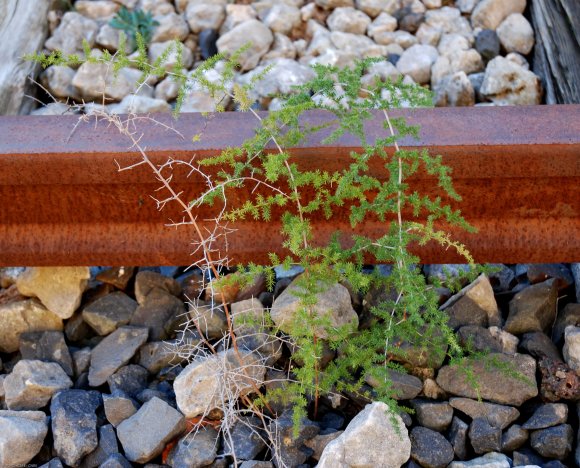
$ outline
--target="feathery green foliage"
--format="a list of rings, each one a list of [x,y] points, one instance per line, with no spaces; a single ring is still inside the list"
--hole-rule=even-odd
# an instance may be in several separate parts
[[[110,20],[109,25],[114,28],[123,30],[135,44],[139,35],[140,35],[145,43],[149,43],[151,40],[154,28],[160,24],[154,19],[152,13],[137,9],[131,11],[123,6],[118,12],[115,17]]]

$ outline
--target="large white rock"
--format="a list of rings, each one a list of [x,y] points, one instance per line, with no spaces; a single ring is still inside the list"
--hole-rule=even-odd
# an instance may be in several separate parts
[[[217,42],[218,51],[227,55],[231,55],[243,45],[249,42],[252,46],[240,56],[240,63],[242,70],[251,70],[257,66],[261,58],[269,49],[274,39],[272,31],[260,21],[256,20],[249,20],[240,24],[219,38]]]
[[[516,52],[525,55],[530,53],[534,44],[534,33],[532,27],[526,18],[521,13],[513,13],[508,16],[499,26],[496,31],[502,45],[507,52]]]
[[[399,415],[390,413],[387,405],[381,402],[375,402],[366,406],[349,424],[345,430],[339,437],[328,444],[324,450],[317,468],[353,468],[360,467],[389,468],[400,467],[410,458],[411,444],[406,427]]]
[[[201,4],[195,3],[191,3],[187,6],[186,13],[186,18],[192,32],[196,33],[196,34],[206,29],[213,29],[218,30],[221,26],[226,16],[224,5],[219,4],[205,3]]]
[[[82,15],[92,19],[109,19],[117,13],[121,6],[119,3],[109,0],[77,0],[74,5],[75,10]]]
[[[257,11],[250,5],[229,4],[225,6],[226,17],[220,29],[220,35],[222,35],[244,22],[250,20],[257,18]]]
[[[441,80],[435,91],[435,100],[436,106],[462,107],[475,105],[475,93],[472,85],[465,72],[461,71],[450,75]]]
[[[350,7],[343,7],[341,8],[337,8],[327,17],[327,25],[331,31],[339,31],[357,34],[365,34],[368,26],[371,22],[370,17],[363,12]]]
[[[151,40],[153,42],[163,42],[171,40],[178,40],[182,41],[186,39],[190,31],[187,23],[183,16],[175,13],[171,13],[163,15],[157,15],[153,18],[160,24],[154,28]]]
[[[300,11],[297,7],[283,3],[275,3],[260,16],[264,24],[270,28],[274,33],[288,34],[296,27],[300,25],[301,21],[301,16]]]
[[[433,46],[418,44],[406,49],[398,61],[396,66],[402,74],[411,76],[416,83],[423,84],[429,83],[431,76],[431,65],[437,60],[438,54],[437,49]]]
[[[71,317],[80,304],[83,293],[88,283],[90,276],[90,272],[88,267],[30,267],[18,278],[16,285],[21,295],[38,297],[43,304],[51,311],[60,317],[64,319]]]
[[[46,41],[45,46],[48,50],[59,50],[66,54],[83,53],[83,41],[85,41],[92,47],[94,44],[99,27],[97,22],[82,15],[76,12],[66,12],[63,17],[60,24],[51,37]]]
[[[576,371],[580,371],[580,328],[573,326],[568,326],[565,330],[565,343],[563,349],[563,355],[564,359],[569,366]]]
[[[368,15],[373,18],[378,16],[383,12],[387,13],[390,15],[394,13],[399,9],[400,5],[400,0],[356,0],[356,7]]]
[[[12,468],[28,466],[28,464],[41,449],[48,430],[48,418],[42,411],[14,411],[0,410],[0,466],[7,468]]]
[[[513,13],[523,13],[526,6],[526,0],[481,0],[475,7],[472,12],[471,21],[473,27],[476,28],[491,29],[495,30],[500,25],[503,20]]]
[[[397,27],[397,22],[396,18],[388,14],[383,12],[375,18],[375,20],[368,26],[367,30],[367,34],[372,38],[376,40],[375,36],[387,32],[394,32]]]
[[[33,86],[28,77],[37,75],[39,68],[34,62],[22,60],[23,54],[39,52],[48,32],[48,24],[46,20],[50,3],[48,0],[42,0],[31,2],[15,0],[1,0],[0,5],[0,50],[0,115],[26,114],[35,107],[34,101],[23,96],[32,93]]]
[[[76,71],[67,66],[50,66],[41,74],[41,83],[54,97],[61,98],[74,97],[76,93],[72,85],[72,81],[75,75]]]
[[[188,418],[192,418],[208,412],[222,405],[231,398],[236,398],[262,386],[266,368],[257,355],[247,351],[239,350],[239,356],[233,348],[207,357],[197,359],[186,367],[174,381],[174,389],[179,410]]]
[[[155,42],[150,44],[148,53],[150,62],[155,63],[157,59],[165,53],[168,48],[170,51],[163,63],[165,69],[169,71],[173,70],[179,59],[179,57],[182,65],[186,70],[190,69],[193,64],[193,54],[189,48],[185,46],[181,47],[181,51],[178,55],[176,41],[166,41],[164,42]]]
[[[446,6],[440,9],[428,10],[425,15],[425,24],[436,28],[440,30],[444,33],[453,33],[463,35],[473,41],[473,31],[471,26],[466,18],[462,16],[459,9]]]
[[[536,105],[541,103],[542,89],[540,80],[534,73],[507,59],[502,57],[497,57],[490,61],[486,69],[484,78],[480,92],[487,98],[498,105]]]

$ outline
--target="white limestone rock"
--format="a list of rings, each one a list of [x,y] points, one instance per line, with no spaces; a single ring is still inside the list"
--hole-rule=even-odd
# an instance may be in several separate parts
[[[534,45],[534,33],[532,27],[526,18],[521,13],[513,13],[508,16],[499,26],[496,31],[503,47],[508,52],[516,52],[525,55],[530,53]]]
[[[110,113],[115,114],[144,114],[162,112],[171,112],[171,106],[164,100],[136,95],[128,95],[118,104],[111,105],[109,109]]]
[[[433,46],[416,44],[407,49],[400,58],[397,63],[397,68],[402,74],[411,76],[416,83],[423,84],[429,83],[431,76],[431,67],[437,59],[438,55],[437,49]]]
[[[387,13],[390,15],[394,13],[399,9],[400,5],[400,0],[356,0],[356,8],[362,11],[368,15],[372,18],[379,16],[383,12]]]
[[[44,412],[38,411],[18,411],[0,410],[0,466],[7,468],[13,468],[26,466],[36,455],[41,450],[43,443],[48,431],[48,419]]]
[[[231,55],[243,44],[249,42],[252,44],[250,48],[242,54],[239,59],[243,71],[251,70],[257,66],[261,58],[269,49],[274,39],[273,33],[268,27],[258,20],[250,20],[240,24],[219,38],[217,42],[218,51],[227,55]]]
[[[67,66],[58,66],[54,65],[47,68],[41,75],[41,83],[53,96],[59,98],[74,97],[76,93],[72,85],[72,81],[76,72],[71,68]]]
[[[188,47],[182,47],[179,55],[178,53],[175,41],[168,41],[164,42],[154,42],[150,44],[148,54],[150,63],[154,63],[169,47],[171,50],[163,64],[166,70],[170,71],[173,70],[178,61],[180,54],[181,58],[181,63],[185,69],[189,69],[193,64],[193,54]]]
[[[523,13],[526,6],[526,0],[512,0],[508,1],[504,0],[480,0],[473,10],[471,17],[471,23],[474,28],[490,29],[495,30],[511,13]]]
[[[262,22],[271,29],[274,33],[278,33],[288,35],[296,27],[300,25],[301,21],[301,16],[300,11],[297,7],[282,3],[274,3],[272,7],[264,11],[264,13],[260,15]]]
[[[163,15],[157,15],[152,18],[160,24],[154,28],[151,40],[153,42],[163,42],[173,40],[185,41],[190,31],[187,23],[183,16],[175,13],[171,13]]]
[[[503,57],[497,57],[490,61],[486,69],[484,79],[481,88],[481,94],[497,105],[537,105],[541,103],[542,89],[540,80],[534,73]]]
[[[447,76],[442,80],[439,83],[435,91],[435,100],[436,106],[443,107],[465,107],[475,105],[475,93],[472,85],[465,72],[461,71]]]
[[[50,51],[59,50],[66,54],[83,54],[83,40],[93,47],[99,27],[97,22],[76,12],[68,12],[64,14],[60,24],[53,34],[45,43],[45,47]]]
[[[211,29],[218,30],[224,21],[226,16],[224,5],[212,3],[190,3],[187,7],[185,15],[191,31],[196,34],[206,29]]]
[[[332,31],[339,31],[356,34],[365,34],[369,25],[370,25],[371,21],[370,17],[363,12],[350,7],[343,7],[341,8],[337,8],[328,16],[327,21],[328,28]]]
[[[354,7],[354,0],[315,0],[316,5],[317,5],[325,9],[332,9],[340,7]]]
[[[108,20],[114,16],[119,10],[121,6],[119,3],[109,0],[77,0],[74,5],[76,11],[86,17],[96,20]]]
[[[252,5],[229,4],[225,6],[226,17],[220,29],[220,36],[231,30],[243,22],[257,18],[257,13]]]
[[[569,366],[577,372],[580,372],[580,328],[573,326],[567,326],[565,330],[565,343],[563,349],[563,355],[564,359]]]

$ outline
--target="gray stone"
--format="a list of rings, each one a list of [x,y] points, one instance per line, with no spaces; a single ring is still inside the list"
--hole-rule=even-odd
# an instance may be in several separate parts
[[[451,423],[453,416],[453,408],[446,402],[433,402],[419,399],[410,401],[411,406],[415,411],[415,416],[419,425],[441,432],[447,429],[447,428]]]
[[[466,398],[451,398],[449,402],[452,407],[467,415],[472,419],[479,418],[485,418],[491,426],[498,428],[502,430],[509,426],[513,422],[518,419],[520,413],[517,409],[512,407],[483,402]]]
[[[473,32],[468,20],[462,16],[459,9],[446,6],[442,7],[443,8],[430,10],[425,13],[425,21],[427,25],[440,29],[445,34],[459,34],[471,40]]]
[[[449,464],[448,468],[511,468],[512,464],[510,463],[510,459],[505,455],[500,453],[494,452],[490,452],[481,457],[473,459],[469,461],[455,461]]]
[[[30,115],[41,115],[45,116],[56,115],[62,115],[70,113],[75,115],[76,111],[72,109],[69,105],[59,102],[54,102],[42,106],[30,112]]]
[[[232,395],[238,396],[243,395],[262,385],[266,369],[258,357],[253,353],[241,350],[237,354],[232,348],[207,357],[197,359],[187,366],[174,381],[174,389],[178,407],[186,417],[192,418],[218,407]]]
[[[475,92],[471,82],[464,71],[458,71],[443,78],[438,84],[435,91],[435,105],[441,107],[460,107],[473,106],[475,103]]]
[[[41,83],[54,97],[60,98],[75,97],[75,91],[72,85],[73,78],[76,72],[71,68],[67,66],[58,66],[54,65],[47,68],[41,75]]]
[[[218,52],[230,55],[238,49],[243,42],[251,42],[252,46],[239,57],[242,71],[254,69],[258,64],[260,59],[268,50],[274,39],[273,34],[270,29],[261,22],[257,20],[248,20],[235,27],[225,34],[220,37],[217,42]]]
[[[476,417],[472,422],[470,426],[468,435],[469,435],[470,442],[476,454],[482,454],[501,450],[502,434],[502,430],[499,428],[491,425],[486,418],[480,417]]]
[[[515,335],[537,331],[545,331],[551,326],[556,317],[556,313],[558,292],[553,279],[548,281],[534,285],[528,287],[516,294],[509,304],[509,314],[504,329],[509,332]]]
[[[580,326],[580,304],[570,303],[565,306],[558,314],[554,325],[552,329],[552,342],[559,346],[563,345],[564,341],[565,328],[569,326]]]
[[[189,27],[183,16],[175,13],[166,13],[168,14],[156,15],[153,17],[159,24],[153,31],[151,42],[162,42],[174,40],[183,41],[186,39],[189,33]]]
[[[106,295],[98,299],[85,307],[82,313],[84,321],[90,325],[98,334],[103,336],[112,333],[120,326],[128,324],[138,304],[123,292],[118,291]]]
[[[527,442],[529,435],[527,430],[522,428],[520,425],[514,424],[502,435],[502,452],[511,452],[520,448]]]
[[[0,351],[8,353],[14,352],[19,349],[19,338],[22,333],[26,332],[56,330],[59,331],[63,329],[62,319],[56,314],[47,309],[35,299],[26,299],[0,304],[0,332]]]
[[[173,467],[201,468],[211,464],[216,457],[219,442],[218,439],[219,434],[213,427],[205,427],[197,430],[179,440],[179,441],[169,453],[167,460],[167,464]]]
[[[65,330],[65,334],[68,341],[76,342],[81,341],[87,338],[92,332],[91,328],[83,319],[81,311],[78,311],[73,314],[73,316],[66,321]]]
[[[533,467],[537,466],[542,468],[546,465],[546,460],[534,451],[528,447],[525,447],[513,452],[512,457],[514,466],[527,466],[531,465]]]
[[[49,362],[54,362],[60,365],[69,376],[73,376],[73,362],[62,332],[58,331],[46,331],[42,332],[28,332],[20,335],[20,352],[23,360],[39,360]]]
[[[178,282],[174,279],[163,275],[154,271],[146,270],[138,272],[135,279],[135,297],[138,303],[142,305],[145,303],[145,299],[154,289],[160,289],[165,291],[174,296],[178,296],[182,293],[182,289]]]
[[[548,458],[563,460],[571,453],[574,436],[574,432],[572,428],[569,424],[562,424],[560,425],[532,432],[531,434],[530,441],[532,448],[541,455]]]
[[[56,392],[65,389],[70,388],[73,384],[60,365],[52,362],[46,362],[35,360],[21,360],[17,362],[12,371],[4,380],[5,402],[9,409],[14,410],[34,410],[44,407],[50,400]]]
[[[73,11],[69,11],[64,14],[58,27],[53,33],[51,37],[46,41],[45,46],[50,51],[58,50],[66,54],[83,54],[83,41],[86,41],[91,47],[94,45],[99,26],[97,22]]]
[[[168,334],[165,329],[165,325],[185,315],[185,310],[183,302],[171,294],[161,289],[153,289],[145,298],[137,308],[133,314],[130,324],[134,326],[148,327],[149,333],[149,338],[153,341],[158,341],[168,338]]]
[[[222,307],[214,303],[213,307],[211,302],[200,301],[196,301],[189,304],[189,317],[196,325],[203,334],[205,336],[213,339],[222,338],[225,333],[227,333],[227,319]]]
[[[96,20],[107,20],[113,17],[117,13],[121,6],[119,3],[109,0],[76,0],[74,7],[77,12],[86,17]]]
[[[112,454],[101,464],[99,468],[132,468],[132,465],[125,457],[118,453]]]
[[[98,430],[99,436],[99,440],[97,448],[86,456],[82,463],[81,468],[93,468],[98,467],[104,463],[108,459],[110,455],[119,454],[118,445],[115,431],[112,425],[108,424],[100,427]]]
[[[90,274],[88,267],[33,267],[27,268],[24,273],[17,278],[17,288],[22,295],[38,297],[45,307],[63,319],[71,317],[79,305],[84,291],[86,288]]]
[[[459,418],[454,416],[451,425],[448,438],[449,441],[452,445],[455,454],[455,458],[462,460],[467,459],[467,435],[469,426]]]
[[[313,438],[304,442],[305,446],[313,450],[313,454],[310,456],[315,460],[319,461],[327,445],[342,435],[344,431],[340,430],[335,430],[332,432],[327,432],[331,429],[329,429],[317,435]]]
[[[363,12],[350,7],[344,7],[342,8],[337,8],[328,16],[327,21],[328,28],[332,31],[339,31],[356,34],[365,34],[372,20]]]
[[[299,26],[301,22],[301,17],[300,10],[296,7],[283,2],[272,3],[271,8],[264,10],[263,14],[260,14],[260,18],[264,24],[270,28],[275,33],[287,35],[291,33],[293,29]]]
[[[175,41],[155,42],[149,45],[149,59],[151,63],[155,63],[163,54],[164,58],[161,63],[167,71],[173,71],[179,61],[184,69],[190,69],[193,64],[194,57],[192,51],[187,47],[183,47],[179,50],[176,46]],[[131,107],[134,109],[133,113],[159,112],[167,112],[168,104],[156,103],[149,98],[149,101],[142,99],[139,101],[125,103],[126,107]],[[129,113],[119,111],[116,113]],[[124,104],[122,101],[120,106]]]
[[[580,302],[580,263],[572,263],[570,266],[574,281],[576,293],[576,299],[579,304]]]
[[[454,456],[453,448],[449,442],[440,433],[424,427],[418,426],[413,428],[410,434],[411,446],[411,458],[425,468],[444,468],[453,460]]]
[[[111,104],[108,111],[112,114],[146,114],[163,112],[164,113],[171,112],[171,106],[166,101],[145,96],[130,94],[122,99],[120,103],[116,104]],[[167,66],[171,67],[171,64]]]
[[[26,466],[36,455],[41,449],[48,430],[48,419],[44,413],[40,411],[12,411],[0,410],[0,466],[9,468]]]
[[[40,467],[41,468],[64,468],[64,466],[61,461],[58,457],[55,457]]]
[[[503,353],[510,354],[514,355],[517,351],[519,340],[517,337],[505,331],[498,327],[489,327],[488,329],[493,338],[500,344]]]
[[[95,412],[101,404],[101,398],[99,393],[95,391],[73,390],[64,390],[55,395],[51,403],[52,430],[56,454],[68,465],[77,466],[83,457],[94,451],[98,447],[97,424],[97,417]]]
[[[89,372],[89,384],[94,387],[100,386],[106,382],[108,378],[131,359],[141,345],[147,341],[148,333],[148,328],[123,326],[102,340],[93,350],[91,356],[91,362]]]
[[[393,393],[393,397],[398,400],[409,400],[415,398],[421,391],[423,387],[421,380],[414,376],[404,373],[389,369],[388,371],[388,378],[390,382],[390,387]],[[377,378],[368,374],[365,379],[366,382],[373,387],[379,387],[384,384]]]
[[[499,311],[491,285],[486,275],[480,275],[477,279],[451,298],[444,304],[440,308],[448,313],[450,317],[449,322],[450,327],[454,328],[464,325],[497,326],[501,324],[501,320]]]
[[[104,407],[105,415],[107,419],[114,427],[118,427],[119,424],[130,417],[138,411],[138,404],[131,398],[127,395],[121,392],[117,392],[110,395],[104,394],[102,395]]]
[[[487,29],[483,29],[475,36],[475,47],[484,60],[488,61],[494,58],[499,55],[500,51],[500,43],[499,38],[495,30]]]
[[[316,5],[321,7],[326,10],[331,10],[340,7],[354,7],[354,0],[315,0]]]
[[[518,406],[527,400],[537,395],[538,391],[536,380],[536,362],[531,356],[518,354],[511,356],[503,354],[492,353],[482,359],[478,360],[469,359],[466,364],[470,366],[479,386],[478,391],[468,382],[464,372],[457,366],[445,366],[439,370],[436,381],[446,392],[456,395],[471,398],[478,398],[478,393],[484,399],[497,403]],[[515,375],[498,367],[494,362],[519,374]]]
[[[128,460],[139,463],[145,463],[151,460],[161,453],[167,443],[185,430],[185,420],[182,414],[158,398],[153,398],[140,408],[138,412],[121,423],[117,429],[117,434]]]
[[[321,456],[318,468],[345,468],[355,466],[372,466],[378,468],[385,468],[393,466],[400,466],[408,460],[411,452],[411,442],[406,428],[400,416],[390,413],[388,408],[383,402],[375,402],[366,406],[349,424],[341,435],[326,446]]]
[[[198,34],[204,30],[219,30],[226,16],[224,5],[215,3],[202,3],[192,2],[187,5],[185,16],[191,31]]]
[[[532,332],[523,334],[519,347],[537,359],[540,359],[546,357],[558,361],[562,361],[562,357],[559,351],[554,344],[546,334],[542,332]]]
[[[559,291],[562,291],[573,285],[574,279],[570,269],[564,264],[526,264],[526,274],[531,284],[543,282],[551,278],[555,278],[556,285]],[[519,54],[508,54],[511,56],[519,56]]]
[[[565,423],[567,422],[568,414],[568,405],[561,403],[548,403],[540,406],[528,420],[522,426],[524,429],[533,430],[543,429]]]
[[[121,36],[122,30],[114,28],[107,23],[101,25],[95,40],[96,44],[110,51],[114,52],[118,50],[120,46],[121,42]],[[125,45],[127,52],[131,52],[134,48],[133,42],[131,38],[126,36],[128,35],[124,31],[126,41]]]
[[[526,18],[521,13],[512,13],[498,26],[497,33],[504,49],[508,52],[516,52],[525,55],[530,53],[534,45],[534,33],[532,27]]]
[[[566,327],[565,332],[565,342],[563,348],[563,356],[566,363],[573,369],[577,372],[580,371],[580,327],[576,327],[571,325]]]
[[[260,452],[266,448],[264,440],[265,435],[263,432],[261,421],[255,417],[240,417],[233,425],[228,436],[224,437],[224,449],[226,453],[234,453],[237,460],[253,460]]]
[[[475,325],[467,325],[462,327],[458,330],[457,335],[459,342],[463,347],[471,349],[475,351],[492,352],[503,352],[503,349],[500,343],[495,339],[487,328]]]
[[[535,74],[519,65],[505,58],[498,56],[491,60],[486,68],[484,80],[481,89],[482,94],[497,105],[535,105],[540,104],[542,95],[542,88],[540,80]]]
[[[474,28],[480,27],[495,30],[502,22],[506,18],[513,13],[523,13],[526,6],[526,0],[514,0],[506,3],[504,0],[481,0],[475,7],[472,13],[471,22]]]
[[[122,367],[108,378],[107,382],[112,393],[119,392],[123,392],[131,397],[135,397],[139,393],[147,386],[148,373],[146,369],[138,365],[131,364]]]
[[[327,287],[316,295],[316,304],[312,306],[313,313],[328,320],[330,327],[336,327],[349,326],[356,330],[358,323],[358,317],[351,304],[350,294],[346,288],[337,283]],[[296,315],[302,307],[300,298],[296,295],[304,292],[297,282],[301,280],[299,278],[289,286],[275,299],[270,312],[271,317],[275,324],[283,331],[290,332],[292,328]],[[316,326],[314,330],[315,335],[323,340],[329,338],[329,331],[326,327],[320,326]]]
[[[137,357],[137,363],[146,369],[151,374],[156,374],[165,367],[179,364],[185,360],[183,357],[178,356],[175,352],[177,342],[165,342],[160,341],[154,342],[146,343],[139,349]]]

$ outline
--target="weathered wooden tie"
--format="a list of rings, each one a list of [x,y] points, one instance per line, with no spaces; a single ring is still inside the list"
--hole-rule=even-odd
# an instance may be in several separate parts
[[[169,218],[176,220],[183,216],[176,207],[159,212],[150,197],[159,185],[151,171],[143,166],[119,174],[116,162],[125,167],[139,161],[139,155],[124,136],[106,124],[81,123],[71,136],[77,117],[16,117],[0,117],[0,265],[185,265],[191,263],[193,230],[188,226],[177,229],[164,227]],[[454,237],[466,244],[478,262],[580,262],[580,105],[561,106],[452,108],[393,112],[422,127],[420,146],[443,156],[446,164],[452,167],[454,183],[463,200],[458,206],[467,220],[479,229],[477,235],[451,230]],[[225,147],[238,145],[253,132],[257,122],[251,115],[242,113],[222,113],[207,119],[198,114],[184,114],[176,121],[165,114],[156,118],[175,127],[186,137],[182,139],[151,122],[140,122],[138,130],[151,158],[159,164],[170,158],[187,159],[215,154]],[[265,261],[267,252],[280,252],[281,239],[279,225],[245,221],[236,224],[237,232],[229,235],[229,258],[236,262]],[[349,152],[358,148],[355,138],[345,136],[333,145],[321,145],[315,140],[291,151],[299,165],[335,170],[348,163]],[[453,252],[430,244],[419,252],[424,263],[446,263],[462,260]],[[350,232],[347,213],[340,213],[330,222],[320,220],[315,223],[315,235],[322,240],[337,228]],[[174,179],[175,187],[190,193],[202,181],[178,171]],[[413,178],[412,183],[418,190],[433,191],[434,180],[426,176]],[[365,223],[361,232],[372,235],[384,231],[384,224],[377,221]],[[382,118],[378,115],[368,126],[369,135],[383,135]],[[311,112],[306,117],[310,123],[322,122],[328,117],[320,112]],[[200,142],[192,143],[192,135],[202,132]],[[407,141],[405,147],[418,147],[418,143]]]

